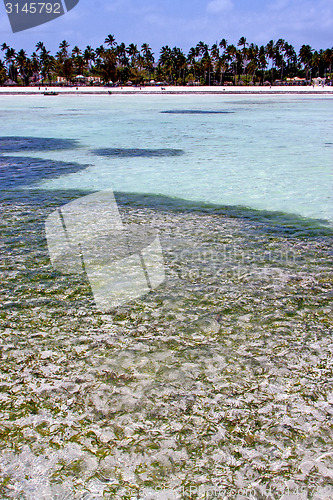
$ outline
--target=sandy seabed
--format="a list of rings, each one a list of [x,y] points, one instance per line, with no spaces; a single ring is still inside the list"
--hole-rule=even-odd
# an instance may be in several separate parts
[[[147,223],[159,230],[165,261],[166,281],[159,289],[144,298],[105,315],[96,311],[87,281],[80,276],[63,276],[52,270],[41,228],[46,216],[60,200],[64,202],[76,193],[41,194],[30,192],[30,199],[11,200],[8,193],[2,207],[3,252],[0,261],[3,294],[0,309],[2,363],[1,367],[0,406],[1,415],[0,497],[4,499],[68,500],[137,499],[155,500],[234,499],[306,499],[321,500],[333,498],[332,426],[332,291],[331,236],[314,227],[299,227],[288,235],[280,231],[280,223],[231,217],[222,212],[146,206],[126,198],[117,199],[124,223]]]
[[[5,183],[13,156],[7,156],[1,184],[0,251],[1,298],[0,303],[0,498],[35,500],[128,500],[264,499],[331,500],[333,496],[332,416],[333,412],[332,315],[332,231],[318,222],[279,213],[275,214],[178,204],[174,200],[118,193],[116,198],[124,224],[143,224],[159,231],[167,280],[151,294],[108,313],[97,312],[87,279],[80,275],[61,275],[51,267],[44,232],[44,222],[53,209],[85,194],[72,191],[23,190]],[[162,93],[161,88],[111,89],[114,93]],[[32,180],[31,168],[20,157],[14,170]],[[51,175],[60,175],[69,164],[50,162]],[[39,159],[35,171],[40,176],[46,164]],[[276,92],[276,88],[256,88],[256,92]],[[206,88],[184,88],[189,94]],[[225,90],[244,93],[244,87]],[[299,89],[286,89],[291,97]],[[179,92],[182,87],[172,87],[169,92]],[[74,94],[75,88],[58,90]],[[39,150],[48,149],[46,141]],[[107,96],[110,89],[100,88]]]

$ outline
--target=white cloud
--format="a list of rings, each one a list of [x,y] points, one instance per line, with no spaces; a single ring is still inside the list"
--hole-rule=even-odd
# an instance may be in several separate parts
[[[123,11],[128,9],[129,7],[131,10],[132,6],[131,3],[127,1],[125,3],[124,0],[115,0],[110,3],[108,3],[105,5],[103,5],[103,10],[106,12],[123,12]]]
[[[234,5],[232,1],[230,0],[211,0],[207,5],[206,10],[210,13],[216,13],[228,11],[232,10]]]

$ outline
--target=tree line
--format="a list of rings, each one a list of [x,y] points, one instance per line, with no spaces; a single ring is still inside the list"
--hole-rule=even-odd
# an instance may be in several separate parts
[[[292,45],[282,39],[275,41],[271,40],[265,45],[259,46],[253,43],[248,43],[246,37],[241,37],[237,44],[230,44],[224,38],[210,46],[201,41],[186,54],[181,48],[165,45],[161,49],[157,60],[148,43],[143,43],[140,49],[134,42],[127,46],[123,43],[117,43],[115,37],[110,34],[105,39],[103,44],[95,49],[88,45],[83,51],[77,45],[70,49],[69,43],[65,40],[61,42],[57,53],[53,56],[42,42],[38,42],[33,53],[29,57],[24,49],[15,50],[4,42],[1,46],[2,60],[0,57],[0,86],[10,81],[22,85],[46,83],[50,85],[60,76],[66,84],[74,83],[78,75],[86,77],[92,84],[95,79],[106,84],[110,83],[143,85],[152,81],[175,85],[198,83],[202,85],[228,85],[252,84],[263,85],[269,83],[282,82],[287,78],[303,78],[308,85],[314,77],[321,77],[330,81],[332,74],[333,48],[314,50],[308,45],[302,45],[298,53]]]

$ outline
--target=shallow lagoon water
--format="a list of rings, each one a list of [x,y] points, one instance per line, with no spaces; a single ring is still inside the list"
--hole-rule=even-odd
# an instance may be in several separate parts
[[[320,500],[333,497],[332,463],[332,251],[330,169],[329,123],[324,121],[332,101],[292,97],[276,98],[157,97],[141,98],[122,97],[56,98],[14,96],[0,99],[6,119],[3,135],[41,138],[77,140],[70,150],[45,141],[44,151],[23,148],[2,153],[0,167],[4,182],[1,186],[1,376],[0,393],[1,429],[0,486],[1,498],[51,499],[200,498],[205,494],[213,498],[281,498],[283,494]],[[123,222],[146,224],[160,231],[167,278],[162,286],[144,298],[104,315],[96,310],[87,280],[81,276],[63,276],[52,269],[46,247],[44,223],[52,209],[105,186],[114,188]],[[182,109],[235,111],[229,114],[209,113],[164,113],[160,111]],[[266,197],[258,187],[268,184],[268,176],[279,180]],[[291,132],[283,148],[281,136],[284,127]],[[215,185],[228,184],[229,199]],[[288,188],[286,198],[279,199],[278,194],[284,185]],[[236,164],[242,180],[248,178],[249,186],[236,179]],[[245,158],[254,170],[254,177],[249,177]],[[281,173],[272,169],[279,155]],[[262,171],[254,164],[256,147]],[[312,203],[302,203],[301,188]],[[178,156],[157,152],[183,150]],[[111,155],[96,155],[98,149],[108,150]],[[229,153],[221,158],[221,142]],[[214,193],[216,204],[207,196]],[[265,142],[265,155],[259,148]]]
[[[333,221],[332,128],[332,101],[331,97],[277,96],[270,97],[256,96],[111,96],[68,96],[42,102],[47,96],[2,97],[3,111],[12,115],[6,122],[6,135],[28,135],[80,141],[80,147],[74,158],[71,150],[47,152],[39,157],[90,164],[89,168],[81,172],[42,183],[40,187],[48,189],[66,189],[99,190],[107,188],[122,192],[155,194],[221,205],[238,205],[256,209],[273,210]],[[170,150],[170,157],[164,155],[133,157],[124,153],[130,150]],[[93,154],[95,149],[125,150],[123,155],[108,157]],[[183,150],[182,158],[172,157],[172,150]],[[22,103],[24,107],[20,114],[15,116]],[[42,103],[46,108],[40,109]]]

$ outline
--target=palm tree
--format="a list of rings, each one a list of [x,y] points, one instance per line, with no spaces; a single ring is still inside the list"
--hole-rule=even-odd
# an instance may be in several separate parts
[[[218,81],[221,85],[226,73],[231,76],[236,85],[242,70],[243,75],[248,74],[246,81],[250,78],[254,81],[257,77],[263,85],[266,73],[272,83],[278,76],[282,81],[285,76],[293,76],[305,74],[307,83],[311,80],[311,72],[318,76],[330,77],[332,74],[333,48],[322,49],[315,51],[308,45],[302,45],[298,55],[293,46],[280,37],[275,44],[273,40],[259,47],[252,43],[248,43],[246,37],[240,37],[236,45],[229,45],[225,37],[210,47],[202,41],[190,49],[186,57],[181,48],[165,46],[161,48],[157,68],[154,64],[154,55],[148,43],[143,43],[139,51],[137,44],[132,43],[126,48],[124,43],[117,44],[114,36],[110,34],[105,39],[104,44],[94,49],[89,45],[82,51],[77,45],[69,52],[69,42],[63,40],[55,57],[47,51],[43,42],[39,41],[30,59],[23,49],[16,51],[4,42],[0,46],[4,54],[3,63],[0,59],[0,84],[7,78],[17,81],[18,75],[27,86],[32,75],[36,82],[40,76],[51,81],[54,71],[70,80],[77,74],[100,74],[105,82],[117,79],[126,83],[130,78],[139,83],[155,74],[155,78],[168,80],[172,83],[178,84],[198,78],[209,85]]]
[[[273,84],[273,79],[274,67],[276,51],[275,48],[275,42],[272,40],[270,40],[266,46],[266,52],[268,56],[268,57],[271,61],[271,84]]]
[[[67,49],[69,48],[69,43],[65,40],[63,40],[59,45],[59,49],[63,51],[66,51],[67,53]]]
[[[213,44],[210,50],[211,59],[212,61],[213,71],[216,73],[220,57],[219,48],[216,41],[216,43],[214,44]],[[215,77],[216,79],[216,74]]]
[[[15,65],[15,63],[16,51],[12,48],[11,48],[6,45],[7,48],[4,59],[8,69],[8,75],[11,80],[16,81],[17,79],[17,69]]]
[[[0,59],[0,85],[2,86],[5,81],[6,81],[7,77],[7,72],[5,67],[2,61]]]
[[[121,44],[116,47],[116,55],[120,64],[125,67],[128,66],[129,62],[129,60],[127,56],[127,53],[125,44],[122,42]]]
[[[309,73],[311,68],[312,56],[312,48],[308,45],[302,45],[299,52],[299,61],[303,64],[305,71],[306,77],[306,81],[308,84],[309,78]]]
[[[28,60],[26,52],[22,49],[20,49],[15,58],[17,66],[18,67],[20,76],[25,86],[27,86],[29,82],[28,67]]]
[[[266,48],[263,46],[262,45],[259,49],[258,58],[258,66],[259,68],[262,72],[262,78],[261,82],[263,86],[264,83],[264,78],[265,70],[267,67],[268,63],[266,57]]]
[[[187,67],[187,60],[185,55],[181,49],[177,47],[174,47],[171,52],[171,59],[172,63],[173,77],[176,81],[176,83],[179,83],[184,84],[185,82],[185,70]]]
[[[61,63],[62,63],[67,59],[69,58],[68,47],[69,49],[69,43],[65,40],[63,40],[59,45],[59,50],[56,56]]]
[[[195,48],[195,51],[197,59],[197,66],[198,76],[201,77],[201,81],[204,81],[206,84],[206,78],[207,72],[210,72],[211,68],[209,50],[208,45],[203,42],[204,41],[199,41]]]
[[[251,77],[251,81],[254,82],[255,73],[258,68],[259,70],[259,50],[258,46],[252,43],[248,46],[247,52],[247,56],[249,61],[246,67],[247,72],[249,73]]]
[[[120,81],[126,81],[129,79],[130,75],[130,61],[127,52],[125,44],[123,42],[117,46],[115,49],[115,52],[118,63],[118,68]]]
[[[108,45],[111,49],[115,47],[117,44],[114,36],[110,34],[109,34],[104,41],[104,44]]]
[[[163,46],[160,51],[159,66],[162,68],[166,75],[168,75],[169,82],[173,82],[173,56],[171,48],[168,46]]]
[[[204,56],[208,55],[208,45],[201,41],[196,45],[198,55],[203,57]]]
[[[243,56],[241,57],[238,56],[239,61],[242,63],[243,67],[243,73],[244,75],[247,63],[248,53],[247,48],[246,46],[248,45],[247,40],[245,37],[241,37],[238,42],[237,46],[239,47],[242,46],[241,55]]]
[[[331,76],[333,59],[333,48],[331,49],[326,49],[323,54],[324,63],[325,69],[325,79],[327,75],[327,68],[328,70],[329,76]]]
[[[147,57],[150,53],[151,55],[151,49],[149,45],[150,44],[144,43],[143,43],[141,47],[141,50],[144,56],[145,57]]]
[[[311,64],[314,68],[317,68],[317,77],[321,76],[320,75],[320,65],[322,61],[322,58],[320,52],[316,51],[313,54]]]
[[[137,65],[137,60],[139,52],[139,51],[136,44],[131,43],[126,49],[127,53],[131,59],[131,66],[134,67]]]
[[[219,86],[223,84],[224,76],[224,75],[228,69],[228,65],[227,58],[225,54],[223,54],[218,60],[217,64],[216,69],[220,74]]]
[[[36,52],[33,52],[31,56],[30,63],[32,78],[33,76],[34,81],[38,81],[39,77],[40,69],[40,62],[38,56]]]
[[[106,52],[104,46],[102,45],[98,47],[95,50],[95,52],[98,57],[102,57],[105,52]]]
[[[83,56],[82,57],[82,52],[77,45],[72,50],[72,58],[75,68],[76,73],[77,75],[81,75],[84,71],[85,64],[85,60]]]
[[[236,49],[236,67],[237,83],[240,79],[240,74],[242,67],[243,69],[244,72],[244,65],[245,61],[244,60],[242,51],[240,51]]]
[[[238,52],[235,46],[233,45],[228,45],[226,49],[226,52],[227,58],[230,62],[231,67],[233,68],[234,78],[234,85],[236,85],[237,64],[237,52]]]
[[[216,60],[218,59],[220,54],[219,52],[219,48],[216,41],[216,43],[214,44],[213,44],[210,50],[210,52],[212,59]]]
[[[153,70],[154,61],[154,57],[150,47],[148,43],[143,43],[141,47],[141,50],[143,54],[143,66],[148,73],[148,79],[150,80],[151,73]]]
[[[79,48],[78,46],[74,46],[74,48],[72,50],[72,56],[77,57],[81,55],[82,53],[82,52]]]
[[[40,41],[36,44],[36,49],[38,53],[39,50],[42,51],[45,49],[44,43]]]
[[[85,50],[83,54],[83,57],[85,62],[88,66],[89,70],[91,70],[91,65],[92,63],[95,59],[95,52],[92,47],[88,45]]]
[[[245,37],[241,37],[238,42],[238,46],[243,46],[243,49],[247,48],[246,47],[247,44],[248,46],[247,39]]]
[[[100,75],[104,83],[108,83],[112,81],[112,82],[117,80],[117,60],[116,51],[114,47],[106,49],[102,46],[95,49],[97,57],[95,68]],[[110,39],[108,43],[111,43],[111,39]],[[110,35],[109,36],[107,39],[109,39]]]
[[[213,68],[212,61],[210,56],[208,52],[204,55],[204,56],[201,61],[204,72],[204,79],[206,84],[207,82],[207,73],[208,75],[208,84],[210,87],[211,81],[211,72]]]
[[[73,59],[69,55],[68,49],[70,44],[64,39],[59,46],[59,50],[56,55],[56,59],[53,63],[58,72],[59,75],[64,77],[68,81],[72,81],[74,74],[74,70]],[[48,75],[50,80],[50,70],[53,69],[52,62],[50,59],[49,61],[49,55],[48,51],[43,51],[40,57],[41,60],[42,74]]]
[[[42,52],[40,57],[41,67],[42,80],[46,79],[47,76],[50,84],[51,84],[52,77],[51,76],[51,71],[56,68],[55,67],[55,61],[54,57],[50,55],[50,51],[48,51],[44,49]],[[68,64],[66,65],[67,61],[72,61],[69,59],[67,59],[64,64],[63,67],[63,76],[64,76],[69,79],[70,75],[67,75],[66,69]]]
[[[228,45],[228,44],[227,40],[223,38],[223,40],[222,38],[219,44],[220,48],[223,48],[225,51],[227,47]]]
[[[251,77],[251,81],[254,82],[254,76],[256,71],[259,67],[258,59],[254,58],[250,60],[247,66],[247,70],[249,74]]]
[[[284,39],[280,39],[276,42],[275,49],[275,58],[274,56],[276,66],[280,68],[281,69],[280,78],[280,79],[282,83],[285,63],[286,51],[286,42]]]
[[[287,62],[287,70],[288,72],[292,71],[293,75],[296,71],[297,59],[297,55],[295,50],[293,46],[290,44],[286,42],[285,45],[285,55]]]
[[[191,47],[187,56],[187,61],[190,65],[191,72],[193,69],[193,74],[195,80],[196,78],[196,57],[197,53],[195,48],[193,47]]]

